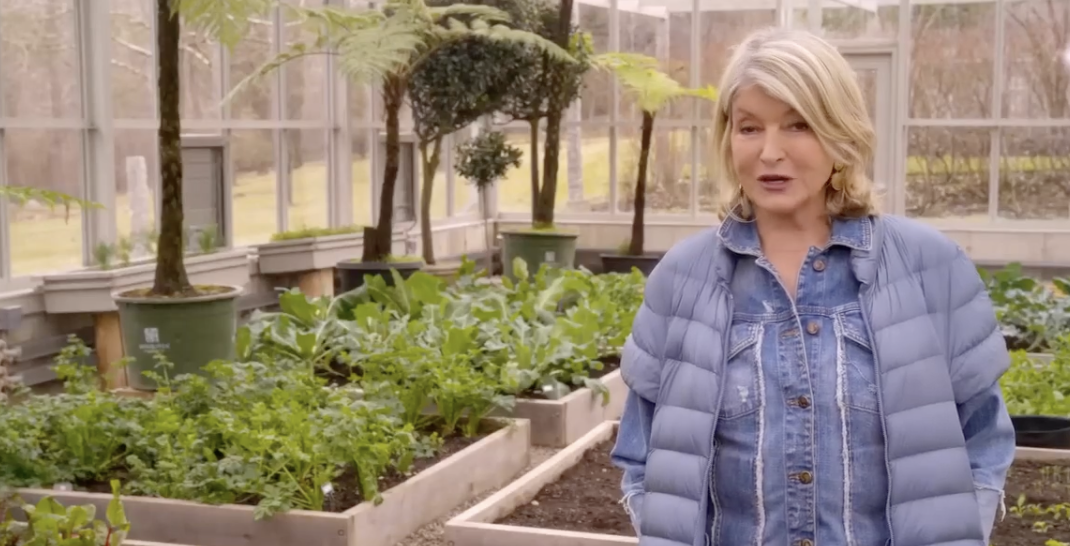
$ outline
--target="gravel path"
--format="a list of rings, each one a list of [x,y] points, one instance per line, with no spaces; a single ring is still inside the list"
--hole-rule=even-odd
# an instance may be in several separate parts
[[[490,491],[454,509],[448,516],[427,525],[410,535],[404,540],[398,543],[397,546],[452,546],[452,543],[447,542],[443,536],[445,522],[493,494],[496,491]],[[558,450],[551,448],[532,447],[530,453],[530,464],[512,479],[516,479],[548,459],[555,454]]]

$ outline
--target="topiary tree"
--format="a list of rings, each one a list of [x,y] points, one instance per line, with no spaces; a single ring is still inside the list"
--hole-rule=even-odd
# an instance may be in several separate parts
[[[509,27],[510,14],[495,7],[465,4],[431,7],[423,0],[386,0],[381,9],[360,10],[332,7],[297,10],[311,25],[312,37],[309,41],[293,44],[250,76],[246,81],[264,76],[290,60],[313,54],[331,54],[338,58],[341,71],[355,80],[379,85],[383,99],[386,130],[386,154],[376,227],[365,227],[362,262],[384,262],[390,254],[395,185],[400,165],[400,113],[406,99],[412,76],[442,48],[476,36],[495,41],[529,45],[566,65],[571,59],[566,51],[538,35]]]
[[[593,44],[590,36],[571,24],[572,0],[564,0],[557,4],[542,2],[537,6],[539,23],[536,32],[568,51],[575,62],[569,63],[560,62],[535,49],[528,47],[516,47],[511,49],[510,65],[521,67],[508,95],[499,111],[514,120],[528,122],[530,135],[531,193],[533,228],[553,226],[557,186],[557,176],[560,157],[560,139],[561,121],[567,107],[580,96],[585,75],[591,67],[590,59],[593,54]],[[541,178],[539,164],[539,124],[544,117],[547,121]]]
[[[422,185],[421,190],[421,231],[423,260],[429,264],[434,264],[435,260],[430,218],[435,176],[440,163],[442,140],[451,134],[472,124],[482,117],[493,113],[502,106],[515,81],[523,72],[524,66],[511,62],[510,46],[519,47],[516,43],[489,39],[479,35],[440,46],[410,74],[408,86],[408,95],[421,158]],[[491,6],[515,15],[509,26],[520,29],[533,26],[535,22],[527,15],[529,0],[505,0]],[[521,46],[549,54],[550,43],[544,40]]]
[[[508,144],[504,134],[496,131],[483,131],[474,139],[457,147],[457,160],[455,166],[455,172],[475,185],[479,193],[482,217],[484,222],[486,246],[487,250],[486,265],[488,274],[493,270],[491,250],[492,246],[489,219],[488,189],[496,181],[503,178],[511,167],[519,167],[522,155],[521,150]]]

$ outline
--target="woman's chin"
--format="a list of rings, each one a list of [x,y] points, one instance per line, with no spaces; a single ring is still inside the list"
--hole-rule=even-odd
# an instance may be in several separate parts
[[[793,196],[789,194],[773,194],[767,193],[752,201],[753,205],[758,209],[770,214],[777,215],[782,215],[791,214],[798,211],[801,207],[803,203],[797,196]]]

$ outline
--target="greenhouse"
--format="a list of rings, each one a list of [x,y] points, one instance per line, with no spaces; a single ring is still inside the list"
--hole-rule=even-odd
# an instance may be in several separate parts
[[[1002,384],[1012,415],[1070,417],[1070,282],[1062,277],[1070,268],[1070,0],[482,0],[420,28],[400,26],[398,13],[451,13],[452,0],[215,0],[175,0],[176,18],[158,13],[167,0],[0,0],[0,431],[0,493],[0,521],[11,484],[27,502],[53,497],[67,507],[90,502],[130,546],[492,546],[602,546],[638,543],[619,501],[619,473],[607,460],[627,391],[619,358],[652,266],[675,242],[716,224],[721,189],[711,170],[713,98],[733,46],[754,30],[774,26],[808,29],[833,41],[857,73],[879,139],[869,174],[882,192],[881,211],[920,219],[952,237],[981,269],[1014,361]],[[1019,445],[1009,508],[1000,546],[1070,543],[1065,506],[1038,504],[1026,481],[1044,460],[1070,472],[1070,420],[1061,446]],[[676,95],[658,109],[648,146],[641,137],[653,114],[605,59],[652,63]],[[368,46],[394,24],[422,50]],[[589,494],[613,501],[593,517],[567,498]],[[492,56],[471,45],[477,32],[502,33]],[[533,59],[567,83],[523,76]],[[499,172],[488,176],[478,154],[497,149]],[[574,29],[558,32],[537,17],[567,18]],[[127,516],[107,509],[115,486]],[[81,447],[56,447],[46,439],[59,434]],[[495,12],[513,16],[508,25],[487,25]],[[1064,479],[1043,494],[1070,496]],[[279,468],[265,469],[268,452],[277,453]]]

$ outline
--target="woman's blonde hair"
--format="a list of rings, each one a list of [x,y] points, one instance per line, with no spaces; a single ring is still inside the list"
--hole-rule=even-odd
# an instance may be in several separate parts
[[[873,157],[875,134],[855,72],[834,46],[817,36],[806,31],[776,28],[769,28],[752,33],[735,50],[722,78],[714,123],[714,173],[722,188],[721,219],[735,214],[748,220],[753,214],[751,204],[743,192],[733,165],[731,146],[732,129],[731,108],[739,89],[754,85],[793,108],[809,125],[822,145],[837,164],[826,190],[826,205],[831,216],[856,217],[878,213],[872,182],[865,172]]]

